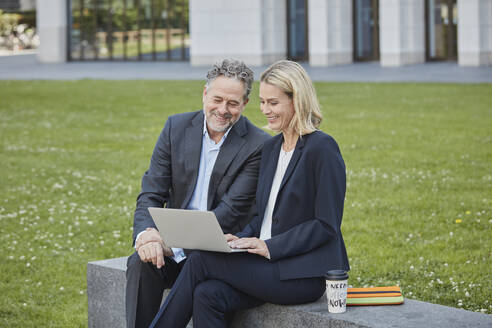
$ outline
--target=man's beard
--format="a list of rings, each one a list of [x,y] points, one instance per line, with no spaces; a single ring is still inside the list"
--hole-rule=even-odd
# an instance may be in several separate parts
[[[216,116],[215,111],[212,111],[209,115],[205,114],[206,115],[206,119],[207,125],[210,129],[216,132],[226,132],[235,122],[236,121],[232,121],[232,115],[228,114],[223,116],[219,115]],[[225,119],[226,120],[225,124],[217,124],[216,120],[214,119],[218,116]]]

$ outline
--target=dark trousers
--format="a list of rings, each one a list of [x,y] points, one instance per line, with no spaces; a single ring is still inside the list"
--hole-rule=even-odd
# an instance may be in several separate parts
[[[136,252],[128,258],[126,275],[127,279],[126,294],[126,313],[127,327],[148,328],[159,309],[162,300],[164,289],[171,288],[179,274],[183,266],[185,261],[183,261],[178,264],[171,258],[165,257],[165,266],[159,269],[151,263],[146,263],[141,261],[139,256]]]
[[[200,251],[195,251],[190,254],[169,295],[153,321],[150,327],[170,327],[177,328],[186,326],[192,316],[194,328],[209,327],[227,327],[230,313],[237,310],[254,307],[266,302],[281,304],[300,304],[314,301],[323,295],[326,285],[323,277],[286,280],[280,280],[277,264],[257,255],[246,253],[234,253],[230,254]]]

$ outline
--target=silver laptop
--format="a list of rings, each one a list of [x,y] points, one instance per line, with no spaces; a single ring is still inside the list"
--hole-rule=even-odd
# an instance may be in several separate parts
[[[190,210],[149,207],[148,209],[156,225],[165,244],[170,247],[173,247],[211,251],[231,253],[236,252],[246,251],[246,249],[233,249],[228,244],[222,230],[214,213],[209,211]]]

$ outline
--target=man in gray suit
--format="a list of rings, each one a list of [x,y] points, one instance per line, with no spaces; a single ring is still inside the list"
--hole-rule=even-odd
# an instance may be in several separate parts
[[[222,228],[225,233],[235,233],[242,230],[251,218],[250,211],[254,203],[262,145],[270,136],[259,129],[241,114],[248,101],[253,79],[253,72],[242,62],[234,60],[224,60],[211,68],[207,75],[207,81],[203,91],[203,110],[170,116],[161,133],[154,149],[149,168],[142,178],[142,190],[138,197],[134,218],[133,240],[136,251],[127,261],[126,311],[128,327],[148,327],[158,310],[161,302],[163,291],[173,285],[187,258],[183,250],[167,247],[161,238],[148,211],[148,207],[162,207],[187,209],[210,210],[214,212]]]

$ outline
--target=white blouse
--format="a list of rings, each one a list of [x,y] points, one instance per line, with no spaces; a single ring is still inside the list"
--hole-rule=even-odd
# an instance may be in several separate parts
[[[260,232],[260,239],[266,240],[271,238],[272,217],[275,204],[276,200],[280,187],[282,181],[289,163],[291,159],[294,149],[288,152],[284,151],[281,147],[277,166],[272,185],[262,224]]]

